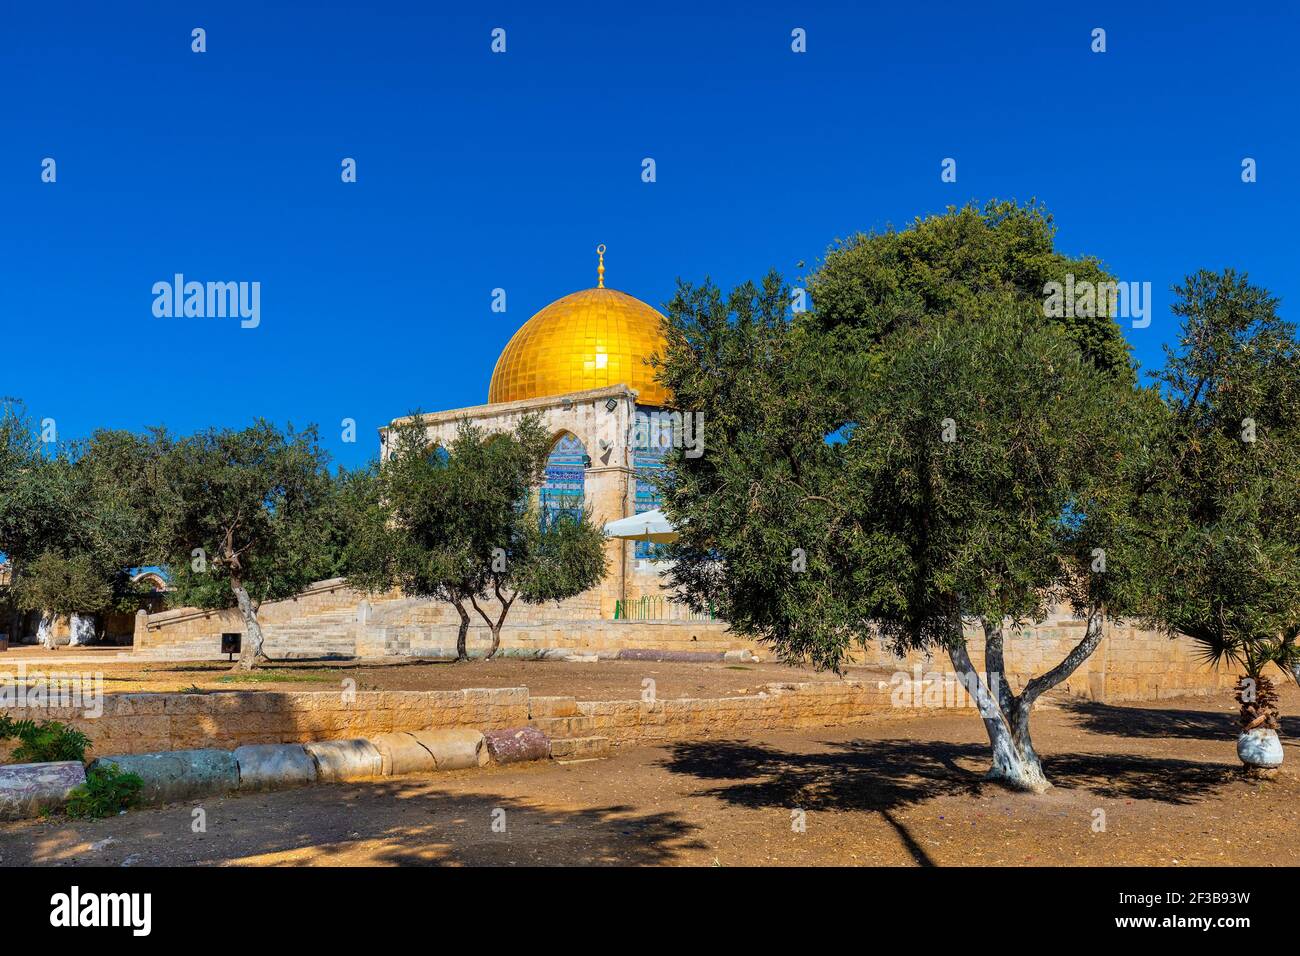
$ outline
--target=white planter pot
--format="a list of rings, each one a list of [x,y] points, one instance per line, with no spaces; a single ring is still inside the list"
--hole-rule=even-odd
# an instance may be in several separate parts
[[[1283,762],[1283,750],[1277,732],[1270,729],[1258,728],[1239,735],[1237,742],[1237,753],[1242,762],[1248,766],[1269,769],[1279,767]]]

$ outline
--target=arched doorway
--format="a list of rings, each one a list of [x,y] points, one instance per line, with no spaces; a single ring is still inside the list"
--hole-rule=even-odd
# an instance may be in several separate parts
[[[591,460],[583,443],[572,433],[564,432],[557,439],[547,459],[543,481],[539,496],[543,522],[548,522],[562,515],[581,516],[584,504],[585,484],[585,471]]]

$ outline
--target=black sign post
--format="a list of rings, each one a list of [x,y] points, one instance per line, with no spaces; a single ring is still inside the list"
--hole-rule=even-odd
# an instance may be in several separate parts
[[[233,656],[240,653],[242,644],[241,642],[242,636],[238,631],[231,633],[222,633],[221,638],[221,652],[230,655],[230,661],[233,661]]]

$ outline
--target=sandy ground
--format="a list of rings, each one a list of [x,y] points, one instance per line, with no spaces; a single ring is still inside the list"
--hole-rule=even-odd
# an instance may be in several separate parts
[[[0,826],[0,865],[109,865],[666,864],[699,865],[844,864],[923,865],[1295,865],[1300,834],[1300,781],[1287,770],[1272,781],[1245,780],[1236,767],[1231,699],[1226,696],[1133,705],[1066,703],[1035,713],[1035,737],[1056,787],[1042,797],[1013,793],[980,781],[988,760],[982,728],[971,712],[941,712],[922,718],[736,740],[697,741],[623,750],[607,760],[568,764],[546,763],[217,799],[134,812],[100,822],[31,821]],[[1300,694],[1290,687],[1282,695],[1285,713],[1300,713]],[[1290,717],[1283,731],[1289,742],[1300,734],[1300,718]],[[1300,767],[1300,746],[1287,742],[1287,764]],[[194,832],[195,810],[202,810],[207,832]]]
[[[337,688],[344,678],[355,679],[359,690],[442,690],[472,687],[528,687],[533,695],[566,695],[585,700],[636,699],[641,696],[643,678],[655,679],[657,696],[663,698],[739,696],[754,692],[768,682],[840,680],[835,674],[768,663],[612,661],[584,663],[506,659],[460,663],[415,661],[390,664],[348,661],[335,663],[303,662],[269,664],[248,675],[223,662],[121,662],[106,654],[101,658],[70,657],[66,662],[25,664],[29,679],[42,674],[103,674],[105,693],[172,692],[195,688],[210,690],[320,691]],[[881,679],[880,671],[853,668],[845,671],[845,678]],[[0,671],[16,672],[19,654],[0,655]]]

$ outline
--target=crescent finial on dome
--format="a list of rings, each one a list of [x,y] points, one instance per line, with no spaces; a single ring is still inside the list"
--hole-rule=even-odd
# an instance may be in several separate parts
[[[598,265],[598,288],[604,289],[604,275],[605,269],[603,261],[603,257],[607,247],[602,243],[597,248],[599,258]]]

